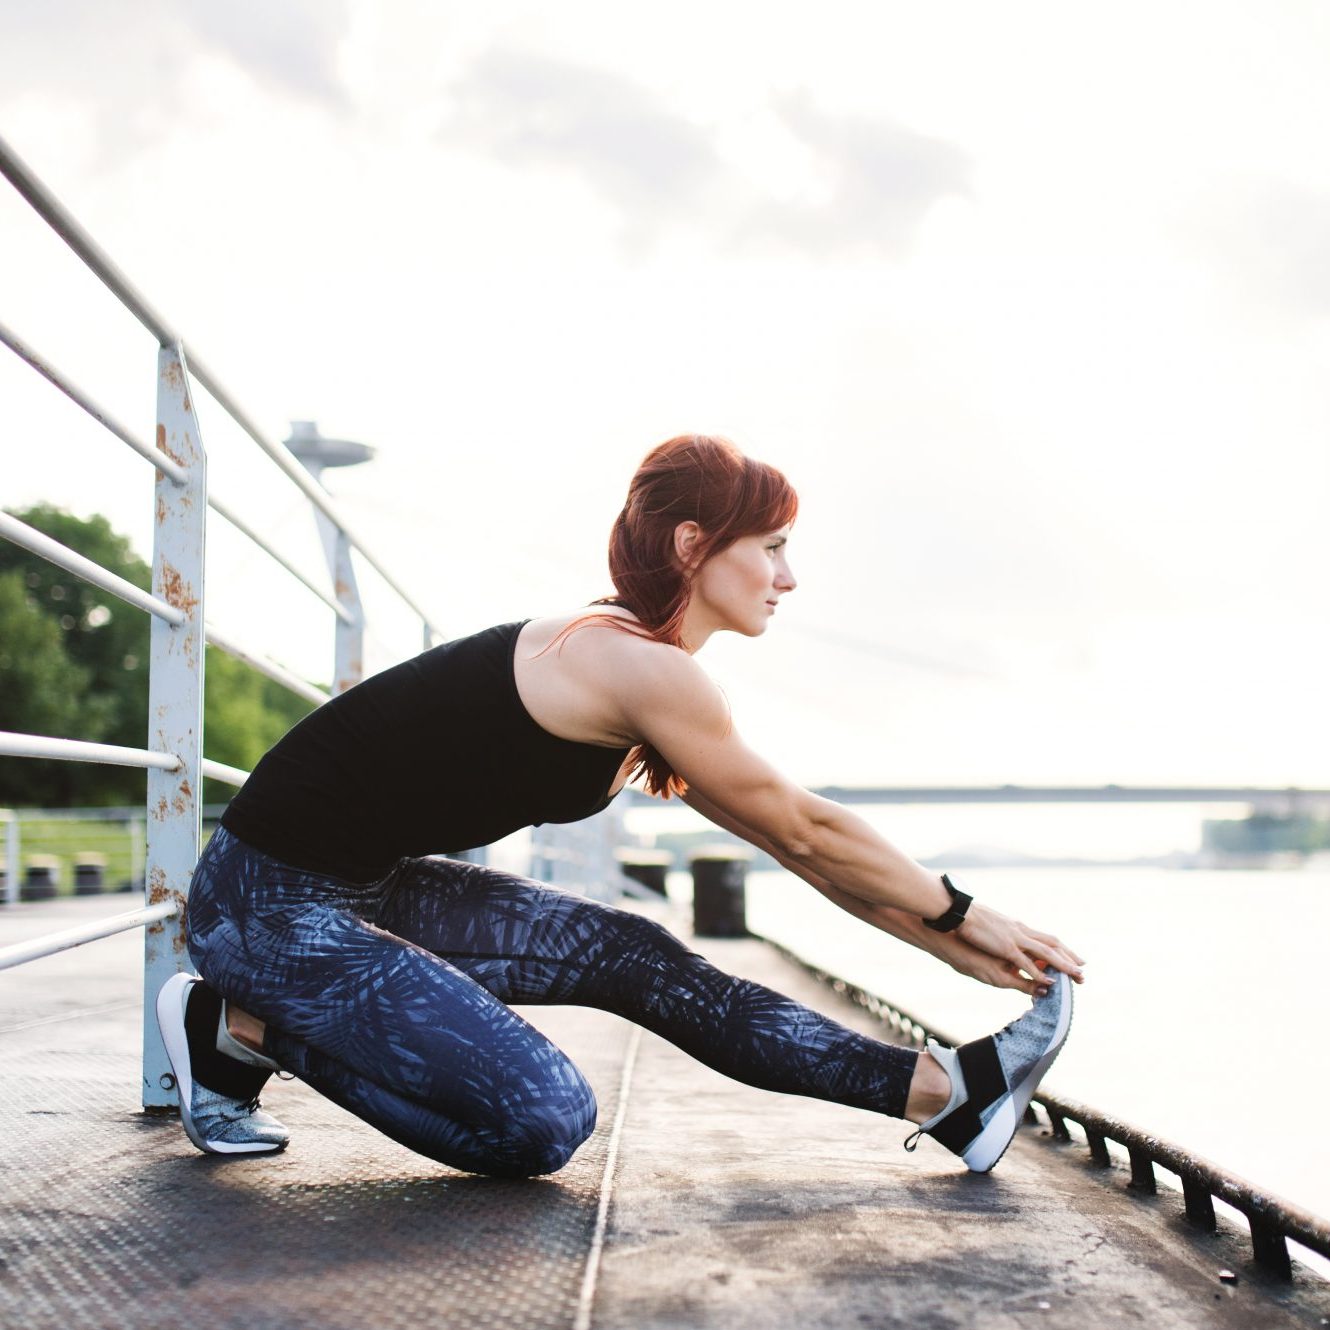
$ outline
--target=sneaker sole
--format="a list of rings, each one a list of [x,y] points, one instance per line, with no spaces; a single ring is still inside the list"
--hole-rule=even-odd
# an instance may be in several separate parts
[[[1024,1079],[1001,1100],[997,1111],[983,1130],[962,1154],[962,1159],[971,1171],[982,1173],[990,1171],[1000,1160],[1013,1140],[1036,1088],[1044,1075],[1058,1055],[1068,1036],[1072,1015],[1072,992],[1070,978],[1058,971],[1057,983],[1065,990],[1062,995],[1058,1022],[1048,1049],[1034,1065]]]
[[[275,1153],[284,1148],[283,1144],[211,1142],[204,1138],[195,1125],[190,1110],[193,1092],[191,1063],[185,1029],[185,1008],[190,987],[196,981],[186,973],[176,973],[159,990],[155,1004],[158,1026],[176,1082],[182,1126],[191,1142],[203,1152],[222,1154],[251,1153]]]

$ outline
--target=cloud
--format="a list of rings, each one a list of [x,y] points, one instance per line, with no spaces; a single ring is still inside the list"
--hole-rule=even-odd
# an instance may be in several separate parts
[[[890,121],[829,114],[819,109],[806,91],[783,95],[773,102],[774,132],[784,135],[808,173],[807,188],[785,190],[780,198],[745,174],[743,161],[730,161],[721,151],[717,126],[697,123],[672,108],[663,97],[619,74],[492,46],[450,88],[451,105],[439,130],[442,142],[483,150],[506,164],[574,173],[619,213],[634,248],[654,242],[665,225],[699,229],[720,249],[732,253],[768,239],[815,258],[857,249],[894,257],[906,248],[926,210],[941,197],[969,190],[969,162],[957,147]]]
[[[672,112],[648,90],[615,73],[563,63],[496,46],[485,52],[449,90],[454,104],[440,131],[443,142],[479,147],[506,164],[574,171],[619,212],[627,225],[643,235],[653,233],[660,218],[682,216],[694,210],[720,184],[724,168],[709,131]]]
[[[196,37],[225,54],[256,81],[338,108],[347,102],[337,74],[337,53],[349,25],[347,0],[282,0],[277,5],[268,0],[188,0],[176,7]]]
[[[818,174],[829,183],[824,201],[815,204],[790,201],[777,206],[766,205],[746,219],[747,233],[776,235],[811,256],[824,257],[859,248],[895,256],[906,249],[927,210],[942,197],[969,193],[970,162],[964,151],[943,140],[927,137],[893,121],[855,116],[833,116],[819,109],[805,89],[776,98],[773,106],[785,127],[814,157]]]
[[[146,143],[165,137],[196,105],[195,63],[200,55],[221,55],[266,90],[337,108],[346,104],[337,73],[337,52],[350,24],[346,0],[284,0],[280,5],[251,0],[128,0],[111,6],[96,0],[21,0],[7,9],[5,39],[0,44],[0,106],[27,96],[70,108],[97,138],[94,160],[103,165],[127,161]]]

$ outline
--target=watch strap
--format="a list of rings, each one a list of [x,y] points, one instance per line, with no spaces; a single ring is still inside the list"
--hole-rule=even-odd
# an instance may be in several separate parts
[[[955,882],[949,875],[944,873],[941,877],[941,881],[951,897],[951,905],[943,914],[934,919],[923,919],[924,926],[935,932],[947,932],[954,931],[964,919],[973,898],[959,889]]]

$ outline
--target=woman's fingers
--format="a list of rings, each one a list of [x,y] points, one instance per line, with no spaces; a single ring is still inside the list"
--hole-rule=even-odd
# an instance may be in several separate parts
[[[1028,947],[1030,954],[1044,964],[1050,964],[1055,968],[1067,974],[1078,982],[1084,982],[1081,967],[1084,962],[1060,942],[1056,937],[1038,932],[1032,929],[1025,929],[1029,936],[1039,942],[1037,947]]]

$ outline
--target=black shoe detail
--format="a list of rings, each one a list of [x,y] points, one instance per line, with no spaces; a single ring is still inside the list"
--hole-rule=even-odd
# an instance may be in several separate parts
[[[929,1129],[927,1133],[954,1153],[961,1155],[983,1130],[980,1113],[1008,1092],[1008,1088],[997,1053],[995,1039],[990,1036],[961,1046],[956,1050],[959,1067],[964,1078],[967,1100]]]
[[[229,1098],[246,1101],[256,1099],[271,1072],[241,1062],[222,1053],[216,1048],[217,1030],[222,1008],[222,997],[200,980],[191,986],[186,1002],[184,1023],[193,1080],[206,1088]]]
[[[994,1037],[989,1036],[961,1046],[957,1049],[958,1061],[964,1077],[969,1102],[975,1107],[976,1114],[1008,1092],[1009,1087],[1001,1065]]]

